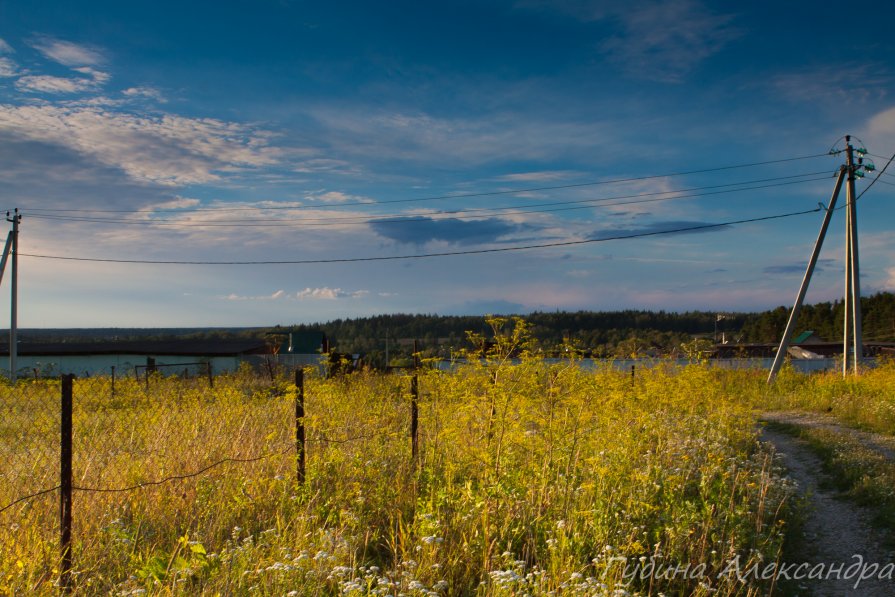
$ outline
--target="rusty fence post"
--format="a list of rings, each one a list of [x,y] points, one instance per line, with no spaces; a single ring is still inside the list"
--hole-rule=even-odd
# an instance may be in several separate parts
[[[210,388],[214,389],[214,382],[212,364],[210,361],[206,363],[206,371],[209,387]]]
[[[419,391],[418,374],[414,373],[411,379],[411,440],[412,458],[415,462],[418,457],[418,407]]]
[[[413,357],[413,374],[411,378],[411,441],[412,459],[415,464],[418,458],[419,444],[418,440],[419,412],[419,381],[418,370],[420,365],[418,343],[414,340],[413,348],[414,352]]]
[[[304,376],[303,369],[297,368],[294,374],[294,382],[296,387],[295,410],[295,429],[296,451],[297,481],[300,486],[305,485],[306,474],[305,429],[304,418],[305,414],[304,405]]]
[[[71,593],[72,543],[72,448],[73,426],[73,384],[74,374],[62,375],[61,394],[61,408],[60,467],[60,543],[61,555],[59,584],[64,593]]]

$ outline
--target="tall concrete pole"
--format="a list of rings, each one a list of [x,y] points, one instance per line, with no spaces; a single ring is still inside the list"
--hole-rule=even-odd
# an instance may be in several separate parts
[[[847,188],[848,233],[849,253],[851,260],[851,283],[850,287],[852,302],[853,344],[853,361],[854,373],[858,375],[860,363],[863,355],[861,298],[860,289],[860,277],[855,184],[855,171],[853,151],[853,147],[849,142],[849,137],[846,137],[846,150],[847,166],[849,174]]]
[[[12,260],[11,267],[11,319],[10,323],[9,356],[10,378],[11,382],[15,384],[17,380],[17,293],[18,280],[17,269],[18,227],[21,217],[16,208],[12,217],[11,221],[13,225],[12,236],[11,256]]]
[[[850,212],[848,208],[848,203],[849,199],[847,196],[846,211],[846,234],[845,257],[845,277],[844,292],[843,315],[843,352],[842,373],[844,377],[848,374],[850,358],[851,321],[852,317],[851,296],[852,263],[851,254],[851,242]]]

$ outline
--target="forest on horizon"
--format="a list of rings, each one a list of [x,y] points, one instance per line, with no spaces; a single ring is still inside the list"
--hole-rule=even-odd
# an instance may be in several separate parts
[[[691,342],[777,343],[785,327],[790,307],[781,307],[757,313],[704,311],[672,312],[643,310],[555,312],[534,312],[520,317],[531,325],[531,333],[545,352],[557,352],[567,343],[596,356],[617,356],[634,354],[675,354]],[[347,353],[360,353],[384,363],[387,342],[390,358],[409,354],[415,339],[426,354],[446,356],[452,350],[468,348],[467,332],[489,335],[490,329],[485,316],[444,316],[432,314],[389,314],[358,318],[338,319],[323,323],[246,328],[106,328],[56,330],[26,329],[19,332],[20,341],[34,342],[197,339],[256,339],[282,337],[291,333],[324,332],[334,350]],[[864,342],[895,342],[895,293],[881,292],[862,299]],[[821,339],[834,342],[842,338],[843,304],[842,300],[804,305],[797,322],[796,335],[810,329]]]

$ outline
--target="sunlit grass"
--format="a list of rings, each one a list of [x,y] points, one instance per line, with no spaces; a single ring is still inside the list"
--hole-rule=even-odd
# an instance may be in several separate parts
[[[759,406],[770,410],[804,410],[828,414],[848,425],[895,436],[895,361],[882,361],[874,367],[864,369],[859,376],[850,375],[845,377],[837,370],[809,375],[801,375],[786,368],[775,383],[773,390]]]
[[[762,595],[768,585],[719,574],[737,556],[742,566],[778,558],[784,538],[791,489],[756,438],[754,408],[773,399],[755,372],[718,370],[703,366],[643,368],[635,374],[584,368],[574,361],[551,365],[526,353],[525,336],[506,333],[487,357],[451,371],[420,371],[420,457],[411,461],[409,376],[362,373],[327,380],[308,371],[306,387],[308,474],[306,487],[295,485],[294,388],[286,378],[272,386],[245,373],[216,378],[213,390],[205,382],[158,378],[149,387],[118,380],[114,399],[107,379],[78,380],[75,389],[75,485],[90,488],[118,488],[198,471],[225,458],[262,459],[251,462],[224,462],[198,476],[120,493],[75,492],[75,584],[81,593],[325,595],[330,594],[437,595],[610,594],[615,590],[641,594]],[[59,570],[55,495],[22,503],[0,514],[0,593],[51,592]],[[30,479],[31,471],[19,470],[0,485],[3,505],[21,494],[13,480]],[[3,454],[20,468],[31,461],[4,433]],[[28,391],[58,405],[58,383]],[[8,405],[22,398],[21,386],[1,389]],[[58,427],[49,426],[42,439],[55,451]],[[811,382],[787,373],[787,389]]]

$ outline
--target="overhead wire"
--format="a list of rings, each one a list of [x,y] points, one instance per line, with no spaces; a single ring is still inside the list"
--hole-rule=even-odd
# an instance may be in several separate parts
[[[498,253],[544,248],[581,245],[627,239],[631,239],[720,228],[741,224],[780,219],[819,212],[822,206],[808,210],[715,223],[702,224],[671,229],[575,240],[489,248],[390,256],[296,260],[217,261],[146,260],[130,259],[96,258],[24,253],[18,253],[20,257],[69,261],[104,263],[163,265],[201,265],[216,266],[247,265],[299,265],[348,263],[421,259],[451,256]]]
[[[334,216],[323,218],[255,218],[230,221],[226,220],[194,220],[181,222],[166,220],[136,220],[120,218],[101,218],[25,213],[31,218],[48,220],[161,227],[214,227],[289,226],[302,225],[310,227],[376,223],[404,223],[425,222],[437,219],[457,219],[547,213],[585,209],[593,207],[611,207],[740,192],[819,181],[827,178],[826,172],[821,171],[787,176],[666,191],[655,191],[599,198],[530,204],[523,209],[517,206],[444,210],[408,215],[387,214],[367,216]],[[786,181],[760,185],[756,183]],[[531,209],[544,206],[548,209]],[[636,199],[631,201],[621,201],[625,199]],[[711,191],[709,189],[727,189]]]
[[[881,177],[892,162],[895,158],[895,152],[888,160],[884,167],[878,172],[876,177],[868,184],[856,198],[855,201],[859,200]]]

